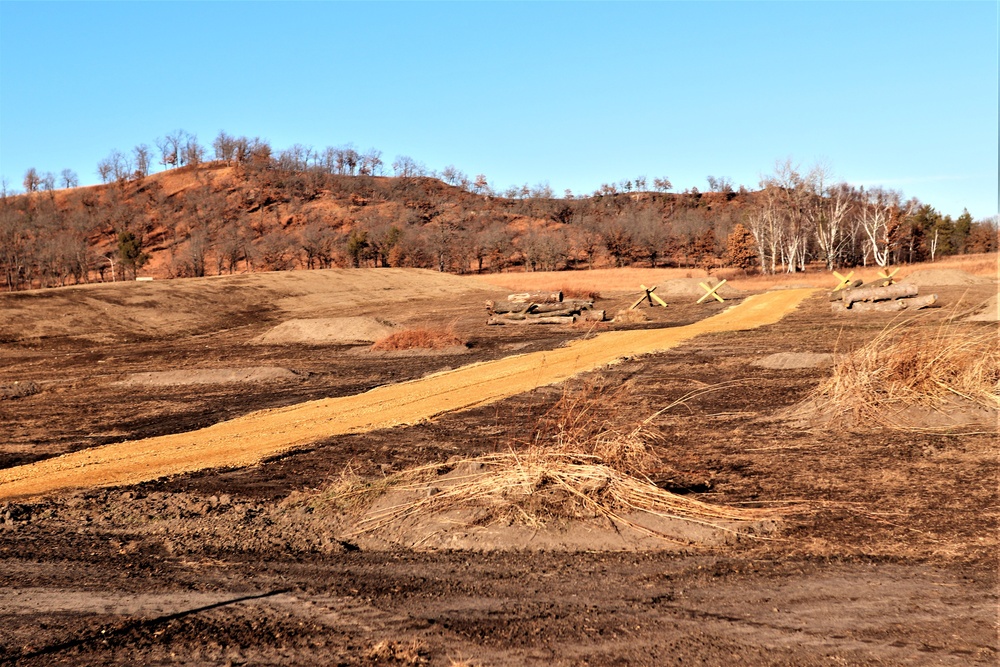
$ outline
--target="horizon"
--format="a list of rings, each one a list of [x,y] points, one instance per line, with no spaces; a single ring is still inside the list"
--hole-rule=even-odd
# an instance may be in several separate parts
[[[381,150],[387,166],[402,154],[438,172],[451,165],[473,177],[482,172],[494,188],[548,183],[558,198],[568,188],[578,197],[626,179],[669,177],[676,193],[693,187],[705,192],[709,175],[755,190],[776,163],[789,159],[804,171],[824,163],[839,182],[896,189],[955,218],[966,208],[976,220],[997,214],[997,4],[981,2],[951,3],[782,4],[762,3],[654,4],[240,3],[178,4],[30,3],[0,2],[0,175],[17,190],[28,167],[44,172],[76,171],[82,186],[98,183],[96,164],[113,150],[126,151],[182,128],[208,147],[219,132],[268,139],[277,151],[299,143],[317,149],[348,144]],[[229,35],[271,47],[249,53]],[[172,27],[168,38],[151,38],[162,24]]]

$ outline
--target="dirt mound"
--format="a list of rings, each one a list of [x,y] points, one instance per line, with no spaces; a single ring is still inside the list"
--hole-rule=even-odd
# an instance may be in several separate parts
[[[660,489],[643,476],[632,475],[621,466],[594,455],[536,447],[513,453],[495,454],[438,466],[426,466],[374,481],[346,479],[334,489],[298,501],[322,510],[345,510],[339,517],[345,539],[365,550],[416,549],[602,551],[674,550],[731,543],[742,537],[774,531],[778,514],[773,510],[735,509],[712,505]]]
[[[301,375],[289,369],[280,367],[247,367],[241,368],[199,369],[135,373],[118,383],[124,385],[161,386],[239,383],[252,383],[300,379]]]
[[[983,276],[979,276],[957,269],[921,269],[906,276],[906,282],[915,284],[920,287],[951,286],[967,286],[988,284],[995,281]]]
[[[835,360],[835,355],[829,353],[783,352],[770,355],[754,362],[754,366],[772,369],[798,369],[824,367],[832,365]]]
[[[697,299],[705,294],[705,290],[699,284],[704,283],[712,287],[721,282],[717,278],[709,277],[707,278],[685,278],[666,280],[656,286],[656,294],[662,298],[671,297],[693,297]],[[738,298],[744,296],[743,292],[733,287],[728,282],[715,292],[724,298]]]
[[[902,430],[955,432],[977,431],[983,429],[996,433],[1000,411],[980,403],[956,396],[939,402],[933,406],[910,404],[894,406],[885,409],[880,421],[895,429]],[[829,402],[821,399],[811,398],[778,413],[776,417],[801,428],[817,427],[827,429],[867,430],[881,425],[872,423],[848,408],[840,409],[832,408]]]
[[[295,344],[326,345],[349,345],[370,344],[387,337],[398,330],[397,326],[389,321],[374,317],[355,317],[318,318],[314,319],[294,319],[283,322],[250,342],[257,344],[268,345]]]
[[[1000,321],[1000,299],[995,293],[991,298],[980,307],[971,315],[965,318],[965,321],[976,322],[995,322]]]

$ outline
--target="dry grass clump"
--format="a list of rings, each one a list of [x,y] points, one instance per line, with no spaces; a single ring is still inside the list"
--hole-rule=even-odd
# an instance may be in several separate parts
[[[833,376],[817,388],[817,395],[836,408],[853,413],[856,418],[888,426],[900,426],[892,420],[894,414],[914,405],[934,409],[959,399],[990,409],[1000,409],[1000,349],[995,328],[964,325],[952,322],[943,324],[934,332],[911,328],[911,322],[905,322],[885,330],[873,340],[846,357],[834,369]]]
[[[464,346],[465,342],[459,338],[451,330],[426,328],[417,328],[396,332],[374,343],[371,349],[378,351],[400,351],[414,349],[426,349],[437,350],[450,348],[458,346]]]
[[[649,321],[649,317],[643,311],[636,309],[630,309],[626,308],[619,311],[615,316],[613,322],[618,323],[628,324],[643,323]]]
[[[566,299],[596,301],[602,297],[598,291],[584,287],[572,286],[564,286],[560,288],[565,300]]]
[[[565,396],[541,421],[529,444],[508,451],[416,467],[371,483],[347,472],[326,494],[340,508],[356,511],[361,517],[355,525],[354,535],[377,533],[400,521],[460,509],[474,509],[477,523],[542,526],[552,520],[603,518],[618,526],[628,526],[669,541],[673,538],[629,521],[628,515],[639,512],[731,530],[727,523],[774,518],[775,510],[724,507],[660,489],[648,475],[665,467],[658,450],[663,438],[647,419],[626,427],[617,427],[603,416],[609,413],[625,414],[621,396],[612,397],[610,403],[596,403],[587,393]],[[400,502],[374,506],[373,501],[386,492],[399,493]]]

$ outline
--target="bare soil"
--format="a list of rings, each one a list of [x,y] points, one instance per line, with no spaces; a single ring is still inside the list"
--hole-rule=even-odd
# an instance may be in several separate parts
[[[612,366],[413,425],[324,437],[249,466],[204,469],[129,485],[80,490],[0,503],[0,664],[315,664],[644,665],[995,664],[997,659],[997,562],[998,466],[995,430],[971,434],[823,427],[779,418],[829,372],[825,367],[765,368],[754,363],[776,353],[840,354],[873,338],[896,316],[875,314],[846,324],[832,318],[821,293],[775,323],[745,331],[702,333],[663,353],[634,355]],[[468,280],[415,271],[311,272],[85,288],[0,297],[0,309],[13,315],[0,324],[0,387],[33,382],[38,392],[0,400],[0,467],[5,469],[100,445],[187,432],[260,411],[358,394],[478,362],[551,350],[616,326],[486,328],[483,301],[504,292]],[[345,469],[374,478],[406,467],[522,447],[565,391],[613,388],[626,398],[621,419],[644,418],[683,398],[680,404],[656,417],[669,467],[656,481],[660,487],[714,503],[755,507],[794,503],[802,508],[757,537],[636,551],[510,548],[510,540],[459,549],[360,545],[338,533],[336,513],[297,501],[336,481]],[[247,343],[289,318],[384,316],[405,326],[449,324],[469,346],[454,354],[376,355],[351,345],[252,345]],[[296,379],[197,385],[120,384],[132,374],[255,367],[291,369]],[[702,322],[732,304],[678,302],[625,329],[655,332]],[[912,324],[929,327],[996,294],[993,284],[936,287],[941,306]],[[636,296],[612,292],[597,305],[615,313]]]

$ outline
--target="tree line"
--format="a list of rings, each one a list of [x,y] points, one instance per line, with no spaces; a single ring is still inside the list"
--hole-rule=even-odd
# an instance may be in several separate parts
[[[790,162],[781,163],[751,191],[723,177],[708,176],[706,192],[691,188],[675,194],[668,177],[636,177],[602,185],[590,195],[556,197],[547,183],[496,189],[482,173],[472,178],[451,165],[437,173],[408,156],[398,156],[387,165],[380,150],[358,151],[351,145],[316,150],[299,144],[276,152],[266,140],[219,133],[208,150],[192,135],[178,130],[127,152],[114,150],[96,165],[104,186],[78,189],[76,176],[65,169],[58,190],[53,175],[27,170],[24,195],[0,192],[0,268],[8,290],[136,277],[153,259],[161,275],[175,277],[302,268],[408,266],[460,273],[511,270],[554,270],[603,266],[697,266],[709,269],[733,267],[749,272],[802,271],[815,262],[829,269],[869,264],[882,266],[930,260],[946,255],[997,250],[997,218],[976,221],[966,212],[955,219],[898,192],[882,188],[865,189],[834,181],[822,166],[801,170]],[[154,163],[168,173],[152,179]]]

